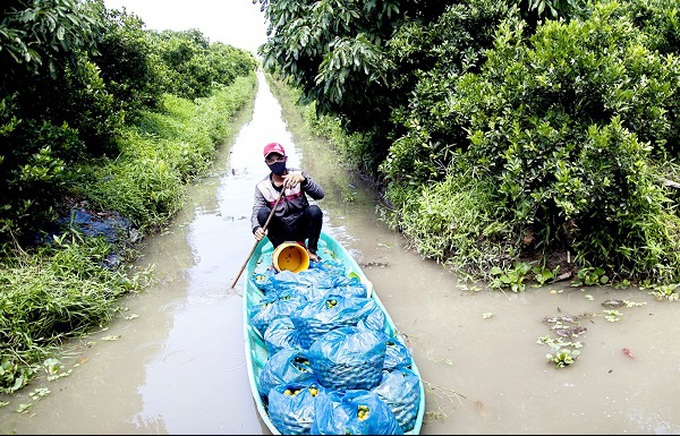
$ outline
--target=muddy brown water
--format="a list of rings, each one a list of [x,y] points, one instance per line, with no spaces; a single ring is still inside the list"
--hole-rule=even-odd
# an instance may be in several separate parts
[[[680,434],[680,330],[678,302],[657,301],[645,291],[571,287],[567,282],[517,293],[483,290],[482,284],[459,284],[455,275],[409,250],[402,237],[381,223],[376,214],[376,194],[358,178],[341,170],[338,159],[323,141],[300,133],[298,118],[284,112],[261,75],[254,105],[242,114],[240,131],[215,162],[214,172],[192,186],[186,207],[167,230],[149,239],[138,268],[154,265],[158,283],[144,292],[120,301],[125,310],[109,327],[65,348],[63,360],[72,374],[50,382],[41,377],[17,395],[0,397],[10,404],[0,409],[0,430],[6,434],[269,434],[257,415],[250,393],[245,363],[240,290],[243,276],[232,290],[231,285],[254,243],[249,222],[254,184],[267,173],[260,151],[268,141],[284,143],[291,158],[288,166],[304,166],[328,193],[319,203],[324,213],[324,228],[347,246],[365,271],[401,332],[407,335],[426,387],[426,413],[422,434],[581,433]],[[575,364],[559,369],[544,357],[551,350],[538,339],[553,334],[545,317],[577,316],[588,330],[577,338],[583,345]],[[634,306],[619,308],[619,316],[607,319],[602,302],[612,298],[635,302]],[[50,393],[39,397],[40,388],[47,388]]]

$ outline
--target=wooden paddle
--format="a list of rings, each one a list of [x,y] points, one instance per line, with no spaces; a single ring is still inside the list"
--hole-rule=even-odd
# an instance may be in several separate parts
[[[251,250],[248,256],[243,264],[240,269],[237,275],[230,288],[232,290],[235,286],[246,266],[248,262],[252,256],[257,246],[260,241],[256,241]],[[276,208],[283,196],[285,190],[286,189],[282,187],[281,193],[279,195],[263,227],[262,228],[265,232],[272,218]]]

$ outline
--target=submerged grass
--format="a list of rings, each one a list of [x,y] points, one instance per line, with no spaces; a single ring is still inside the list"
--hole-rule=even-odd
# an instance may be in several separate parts
[[[71,202],[95,215],[118,213],[131,221],[134,232],[127,232],[125,237],[112,242],[104,237],[85,236],[73,222],[59,232],[46,236],[48,244],[29,250],[18,247],[12,255],[3,259],[0,269],[0,393],[11,394],[26,386],[48,362],[53,362],[65,341],[82,336],[110,322],[119,310],[115,302],[123,295],[143,290],[154,279],[149,271],[131,271],[130,266],[137,255],[135,245],[125,238],[138,238],[164,227],[182,206],[187,183],[206,172],[216,155],[218,149],[235,131],[232,121],[238,111],[254,98],[256,87],[255,73],[237,79],[233,85],[216,89],[211,97],[192,101],[166,95],[163,112],[143,114],[139,122],[121,132],[122,152],[116,159],[95,162],[73,169]]]

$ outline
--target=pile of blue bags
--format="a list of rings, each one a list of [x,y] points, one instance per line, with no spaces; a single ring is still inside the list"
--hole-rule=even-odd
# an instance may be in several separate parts
[[[298,273],[270,270],[253,278],[265,296],[258,303],[250,307],[248,315],[253,326],[261,333],[270,355],[259,376],[259,391],[273,423],[282,434],[402,434],[414,428],[420,400],[419,378],[412,370],[412,357],[401,337],[390,333],[384,313],[374,298],[368,297],[365,285],[356,277],[347,276],[343,265],[337,261],[323,260]]]

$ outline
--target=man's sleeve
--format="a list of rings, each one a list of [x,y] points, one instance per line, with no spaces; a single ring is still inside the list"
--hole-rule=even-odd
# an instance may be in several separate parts
[[[322,187],[312,179],[308,173],[302,170],[302,174],[305,178],[305,182],[300,185],[305,193],[315,200],[319,200],[323,198],[325,194]]]
[[[255,187],[253,207],[251,217],[251,226],[253,234],[257,228],[261,227],[258,221],[257,216],[259,210],[264,206],[266,206],[266,202],[264,197],[260,190]]]

